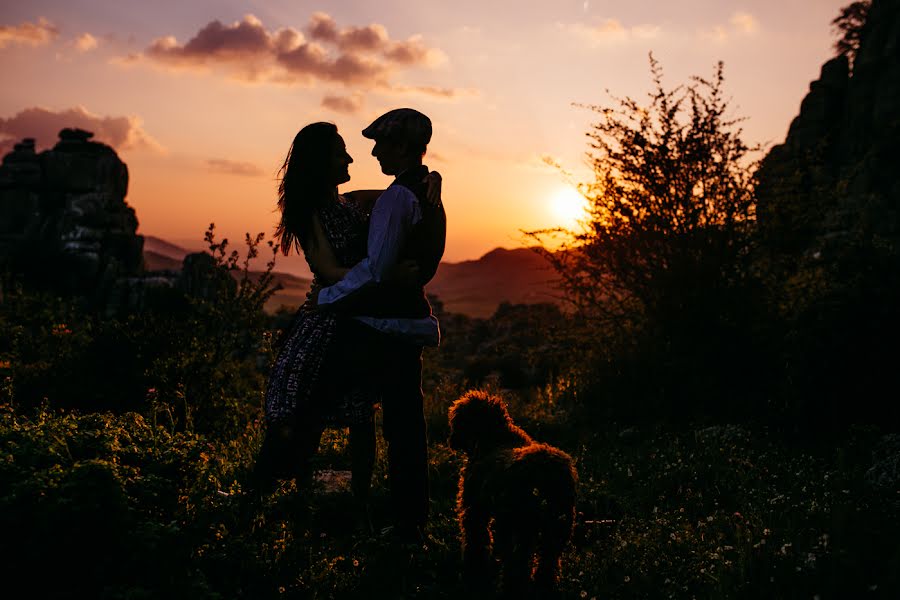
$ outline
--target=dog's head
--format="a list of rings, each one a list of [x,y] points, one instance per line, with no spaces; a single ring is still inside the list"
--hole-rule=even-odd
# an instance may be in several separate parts
[[[449,411],[450,434],[449,443],[452,448],[463,452],[468,455],[495,447],[509,437],[512,422],[504,402],[498,397],[481,390],[474,390],[468,392],[454,402]]]

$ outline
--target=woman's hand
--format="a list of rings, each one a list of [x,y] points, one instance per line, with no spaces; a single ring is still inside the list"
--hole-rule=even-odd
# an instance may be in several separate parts
[[[398,284],[404,286],[415,286],[419,284],[420,270],[418,264],[415,260],[405,260],[390,267],[385,275],[384,280],[394,284]]]
[[[427,184],[426,200],[429,205],[436,207],[441,206],[442,202],[441,196],[442,178],[439,172],[435,171],[430,171],[422,181]]]

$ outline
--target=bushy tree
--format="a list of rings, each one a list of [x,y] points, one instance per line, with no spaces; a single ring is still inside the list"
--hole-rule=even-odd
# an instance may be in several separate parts
[[[731,116],[724,90],[723,64],[718,64],[711,79],[693,77],[687,84],[668,90],[663,86],[661,65],[650,55],[653,89],[646,104],[630,98],[614,99],[613,106],[587,105],[600,117],[587,133],[590,142],[589,161],[594,173],[593,181],[579,186],[589,203],[589,214],[582,231],[532,231],[531,236],[546,244],[548,235],[562,236],[561,251],[543,250],[559,274],[565,294],[581,313],[594,320],[610,348],[606,359],[618,362],[617,372],[628,355],[636,356],[635,377],[647,379],[647,368],[663,368],[662,379],[652,385],[669,395],[678,380],[714,375],[715,369],[739,367],[744,340],[737,330],[743,328],[749,279],[748,258],[755,214],[753,149],[743,141],[740,120]],[[731,353],[724,366],[721,352]],[[693,389],[704,383],[695,381],[687,387]]]
[[[852,65],[855,59],[860,44],[862,32],[867,20],[869,11],[871,7],[871,0],[859,0],[849,4],[841,9],[839,14],[831,23],[833,30],[839,37],[834,46],[835,51],[840,55],[846,55]]]

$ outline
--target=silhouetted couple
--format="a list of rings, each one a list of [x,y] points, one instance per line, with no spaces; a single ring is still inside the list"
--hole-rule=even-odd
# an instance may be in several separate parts
[[[314,275],[313,290],[283,338],[266,390],[267,433],[256,467],[257,480],[296,477],[301,486],[311,478],[310,458],[316,453],[325,426],[349,427],[353,493],[362,505],[367,505],[375,454],[374,404],[382,402],[383,432],[388,445],[389,477],[395,532],[404,542],[421,540],[428,510],[427,451],[421,382],[423,346],[437,346],[440,331],[423,287],[433,277],[445,248],[446,218],[440,199],[440,175],[428,172],[423,160],[432,132],[430,119],[418,111],[402,107],[382,115],[361,133],[375,143],[372,153],[384,174],[396,177],[387,190],[367,190],[338,194],[337,186],[350,180],[348,165],[353,162],[334,124],[312,123],[298,132],[283,165],[278,204],[282,216],[276,235],[286,256],[292,248],[302,251]]]

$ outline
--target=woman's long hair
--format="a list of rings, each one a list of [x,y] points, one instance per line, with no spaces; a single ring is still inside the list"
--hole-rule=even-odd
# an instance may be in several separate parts
[[[304,126],[295,137],[279,173],[281,177],[278,189],[278,208],[282,216],[275,234],[284,255],[288,255],[293,246],[299,254],[312,242],[312,215],[316,209],[323,206],[334,197],[336,185],[327,179],[338,134],[337,128],[333,123],[317,122]]]

